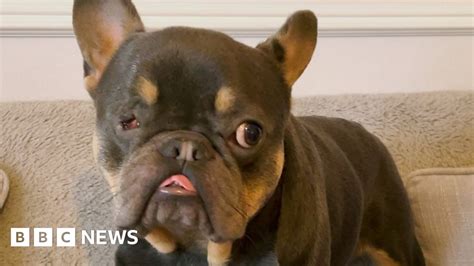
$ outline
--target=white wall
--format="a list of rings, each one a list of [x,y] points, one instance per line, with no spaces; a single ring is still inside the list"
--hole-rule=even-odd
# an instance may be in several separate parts
[[[297,1],[267,0],[256,6],[250,1],[229,2],[205,1],[195,1],[194,6],[205,3],[205,8],[193,9],[188,6],[181,8],[177,4],[153,5],[158,1],[136,0],[137,7],[142,14],[146,25],[158,25],[177,24],[217,28],[228,32],[244,43],[255,45],[282,23],[287,13],[307,6],[319,14],[320,35],[315,55],[307,70],[295,85],[294,96],[321,94],[414,92],[438,90],[460,90],[473,89],[473,45],[472,4],[463,0],[457,0],[446,4],[439,0],[418,0],[416,4],[410,3],[386,4],[382,1],[359,1],[355,4],[339,4],[326,0],[321,1],[316,4],[312,1]],[[35,6],[36,1],[12,0],[2,0],[4,6],[1,12],[0,37],[1,62],[0,69],[0,101],[75,99],[89,99],[82,85],[82,60],[70,27],[70,5],[69,1],[49,0],[36,0],[43,4]],[[233,16],[224,16],[230,9]],[[30,15],[38,10],[35,16]]]
[[[473,36],[428,37],[351,37],[347,38],[333,37],[323,37],[319,39],[316,53],[309,67],[295,86],[294,95],[354,93],[411,92],[433,90],[457,90],[473,88]],[[75,39],[71,37],[63,38],[1,38],[1,54],[2,62],[0,72],[0,99],[4,101],[30,100],[77,99],[89,99],[82,85],[82,60]],[[256,44],[258,39],[243,39],[245,43]]]

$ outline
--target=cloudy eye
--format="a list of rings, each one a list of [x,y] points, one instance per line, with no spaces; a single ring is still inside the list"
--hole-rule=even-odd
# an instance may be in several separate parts
[[[139,128],[140,124],[139,123],[134,115],[131,116],[131,117],[120,121],[120,125],[121,129],[125,131],[134,129]]]
[[[260,126],[258,124],[251,122],[244,122],[237,128],[236,133],[236,140],[239,145],[244,148],[250,148],[258,143],[260,139],[262,134],[262,130]]]

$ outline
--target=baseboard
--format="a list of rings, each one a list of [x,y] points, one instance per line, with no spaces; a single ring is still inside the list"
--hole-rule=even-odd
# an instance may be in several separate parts
[[[472,3],[466,2],[448,3],[410,2],[398,3],[386,2],[349,4],[337,3],[315,3],[311,1],[297,0],[291,1],[273,0],[251,1],[247,0],[237,1],[206,1],[200,0],[190,1],[180,0],[176,1],[134,0],[145,24],[151,29],[180,25],[216,29],[237,37],[264,37],[275,31],[284,21],[289,14],[300,9],[309,9],[317,13],[319,24],[319,32],[321,37],[330,36],[338,37],[361,36],[420,36],[433,35],[438,36],[467,35],[474,35],[474,20]],[[56,37],[73,36],[71,17],[72,1],[56,0],[1,0],[0,37]]]

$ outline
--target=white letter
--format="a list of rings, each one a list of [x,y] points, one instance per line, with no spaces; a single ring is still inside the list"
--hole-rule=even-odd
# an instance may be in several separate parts
[[[125,230],[120,231],[116,231],[108,230],[109,237],[110,239],[110,243],[112,244],[116,244],[117,241],[117,239],[119,244],[123,244],[126,236],[126,234]]]
[[[29,245],[29,228],[11,228],[11,247],[28,247]]]
[[[128,238],[132,239],[132,241],[128,241],[127,244],[132,245],[134,245],[138,243],[138,239],[137,234],[138,234],[137,230],[129,230],[131,231],[127,231],[127,234]]]
[[[56,233],[57,238],[56,239],[56,245],[59,247],[74,247],[75,245],[75,229],[73,228],[57,228]]]
[[[97,235],[97,242],[95,242],[99,245],[103,245],[107,244],[106,238],[107,236],[107,231],[105,230],[97,230],[96,233],[97,231],[96,237]]]
[[[81,244],[84,245],[86,244],[86,238],[88,242],[93,245],[94,243],[94,230],[91,230],[90,236],[86,230],[82,230],[81,233],[82,235],[81,240]]]

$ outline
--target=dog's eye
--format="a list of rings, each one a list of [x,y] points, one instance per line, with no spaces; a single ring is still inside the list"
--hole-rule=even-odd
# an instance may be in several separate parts
[[[236,133],[236,140],[238,144],[242,147],[247,148],[249,148],[258,144],[262,134],[262,130],[260,126],[258,124],[250,122],[246,122],[244,123],[243,123],[237,128]]]
[[[132,117],[120,121],[120,125],[121,129],[125,131],[133,129],[139,128],[140,124],[139,123],[134,115],[132,115]]]

